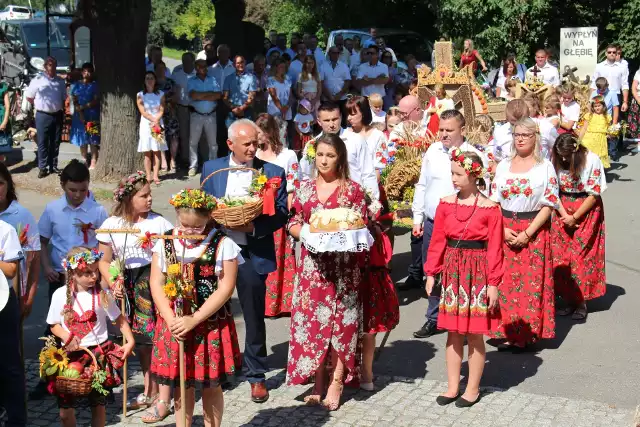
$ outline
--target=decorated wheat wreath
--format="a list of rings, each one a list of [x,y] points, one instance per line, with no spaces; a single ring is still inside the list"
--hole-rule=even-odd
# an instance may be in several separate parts
[[[252,168],[244,167],[233,167],[220,169],[212,173],[203,180],[201,184],[201,189],[208,179],[221,172],[235,170],[249,170],[253,172],[254,176],[248,192],[248,196],[232,197],[225,197],[218,199],[213,198],[216,204],[212,209],[211,215],[214,220],[225,227],[236,227],[243,226],[251,222],[260,215],[264,214],[272,216],[275,215],[275,197],[278,189],[282,183],[281,177],[275,177],[269,178],[262,172]]]

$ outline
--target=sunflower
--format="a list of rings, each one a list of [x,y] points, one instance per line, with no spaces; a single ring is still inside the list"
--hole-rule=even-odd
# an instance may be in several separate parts
[[[52,347],[47,350],[45,355],[46,359],[50,366],[56,366],[59,371],[61,371],[67,368],[69,360],[66,353],[63,349],[59,349]]]
[[[172,264],[168,266],[167,270],[167,274],[171,276],[173,276],[180,275],[181,271],[181,269],[180,264],[179,264],[175,263],[177,264]]]
[[[258,184],[263,185],[268,181],[267,177],[264,175],[260,175],[257,180]]]
[[[176,297],[177,295],[177,289],[175,283],[171,282],[168,282],[167,284],[163,286],[163,290],[166,296],[171,299]]]

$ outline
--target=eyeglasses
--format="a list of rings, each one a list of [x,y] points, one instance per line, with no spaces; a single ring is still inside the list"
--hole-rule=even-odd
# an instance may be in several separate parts
[[[607,54],[617,54],[617,51],[607,51]]]
[[[536,133],[514,133],[513,136],[516,139],[528,139],[536,135],[534,134]]]

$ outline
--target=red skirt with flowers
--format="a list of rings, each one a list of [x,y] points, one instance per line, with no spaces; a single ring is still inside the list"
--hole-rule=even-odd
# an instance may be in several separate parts
[[[230,310],[227,314],[226,305],[216,314],[193,329],[188,335],[184,342],[185,382],[188,387],[194,387],[196,383],[206,387],[216,387],[225,381],[228,375],[234,375],[239,371],[241,364],[241,356],[234,322]],[[151,373],[160,384],[178,387],[180,382],[179,351],[179,342],[171,333],[167,323],[159,316],[156,323],[156,331],[151,363]]]
[[[501,320],[497,332],[491,335],[498,338],[506,338],[509,342],[521,346],[535,342],[540,339],[555,338],[555,298],[553,278],[553,268],[551,252],[550,224],[546,223],[532,237],[528,245],[522,248],[512,248],[504,243],[505,270],[502,283],[499,289],[499,302],[501,314]],[[504,217],[504,227],[509,228],[519,233],[527,228],[531,224],[532,219],[515,219],[511,217]]]
[[[122,349],[111,341],[106,341],[99,346],[95,346],[87,348],[94,354],[100,370],[106,371],[107,377],[103,386],[109,393],[105,396],[92,389],[89,395],[85,397],[78,397],[69,395],[59,394],[55,388],[55,378],[51,378],[47,388],[50,393],[57,396],[58,407],[67,409],[72,408],[92,407],[103,406],[114,401],[112,390],[123,382],[118,371],[123,365],[121,358],[123,354]],[[92,367],[92,359],[86,352],[81,350],[68,353],[69,363],[76,362],[82,363],[86,369]]]
[[[555,216],[552,226],[552,247],[554,270],[555,289],[557,294],[570,304],[575,306],[584,302],[604,295],[606,291],[605,256],[605,234],[604,211],[602,202],[599,198],[597,203],[584,218],[577,229],[567,229],[559,216]],[[574,213],[584,201],[585,197],[578,197],[561,194],[561,202],[568,214]]]
[[[488,309],[487,256],[487,249],[467,249],[447,247],[444,255],[445,263],[441,276],[442,287],[437,324],[437,328],[462,334],[483,334],[488,335],[498,329],[500,314],[498,310],[494,312]]]
[[[296,153],[300,153],[303,148],[304,148],[307,142],[313,139],[313,137],[312,133],[306,134],[300,134],[299,132],[295,132],[293,140],[291,149],[295,151]]]
[[[266,282],[265,309],[265,316],[271,317],[290,313],[296,267],[295,249],[292,238],[287,234],[284,227],[274,233],[275,248],[276,254],[276,270],[268,275]]]
[[[381,233],[374,244],[369,253],[369,266],[367,276],[368,280],[362,282],[363,320],[363,331],[370,334],[389,331],[399,324],[399,302],[393,282],[386,266],[391,259],[392,252],[391,243],[386,234]]]

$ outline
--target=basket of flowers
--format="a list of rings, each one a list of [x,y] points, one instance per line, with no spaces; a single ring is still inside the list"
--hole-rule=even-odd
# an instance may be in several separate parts
[[[85,126],[85,130],[88,135],[93,136],[99,136],[100,132],[99,127],[99,123],[95,121],[88,121]]]
[[[240,227],[248,224],[262,214],[275,215],[275,194],[281,183],[280,177],[267,178],[262,171],[247,167],[221,168],[212,173],[202,181],[201,186],[209,179],[220,172],[232,170],[249,170],[253,172],[254,176],[247,195],[243,196],[233,196],[221,198],[216,200],[216,205],[211,214],[213,219],[220,224],[228,228],[235,227]]]

